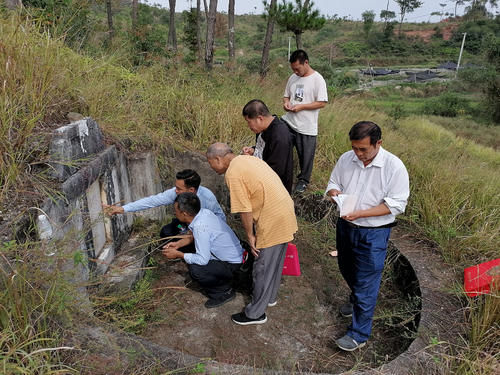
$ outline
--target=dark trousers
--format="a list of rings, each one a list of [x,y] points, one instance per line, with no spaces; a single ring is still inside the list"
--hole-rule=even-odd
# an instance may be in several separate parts
[[[299,175],[297,177],[299,181],[304,181],[307,185],[310,181],[310,179],[312,172],[315,153],[317,136],[305,135],[297,132],[288,125],[288,128],[292,137],[292,145],[296,148],[299,161],[300,171]]]
[[[209,298],[214,299],[224,299],[231,291],[232,282],[234,273],[241,265],[240,263],[236,264],[211,259],[207,265],[188,264],[190,274],[193,280],[197,281],[204,290]]]
[[[175,217],[170,223],[162,227],[160,234],[160,238],[162,238],[179,235],[184,229],[187,229],[187,225],[181,222]],[[194,253],[196,252],[195,248],[194,243],[192,243],[179,249],[179,251],[186,253]],[[171,241],[175,242],[179,240],[177,239],[169,239],[164,242],[165,245],[167,243]]]
[[[350,300],[353,304],[352,322],[348,329],[347,334],[359,342],[367,341],[371,333],[373,317],[381,280],[391,228],[354,228],[348,225],[344,219],[338,219],[336,231],[338,257],[338,262],[341,273],[351,290]]]

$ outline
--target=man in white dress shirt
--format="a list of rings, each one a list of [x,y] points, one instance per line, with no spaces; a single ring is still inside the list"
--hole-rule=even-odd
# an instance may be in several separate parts
[[[352,322],[347,331],[346,335],[336,340],[337,345],[343,350],[352,351],[364,346],[371,333],[373,316],[378,294],[391,228],[396,224],[395,216],[404,212],[409,194],[409,177],[403,162],[397,157],[381,147],[381,128],[371,121],[362,121],[354,125],[349,132],[352,149],[341,156],[332,171],[325,195],[336,199],[340,205],[348,200],[355,203],[353,210],[346,213],[338,219],[336,232],[339,268],[351,291],[350,302],[340,307],[341,316],[352,317]]]

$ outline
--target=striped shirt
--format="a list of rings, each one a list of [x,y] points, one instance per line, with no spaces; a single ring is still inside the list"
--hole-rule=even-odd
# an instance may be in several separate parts
[[[276,173],[263,161],[252,156],[242,155],[234,157],[231,162],[225,174],[225,181],[230,191],[231,213],[252,212],[256,230],[256,247],[260,249],[288,242],[293,240],[294,233],[298,230],[293,201]]]

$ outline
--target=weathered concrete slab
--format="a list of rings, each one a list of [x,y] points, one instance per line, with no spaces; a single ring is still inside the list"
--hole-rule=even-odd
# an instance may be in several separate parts
[[[89,188],[86,193],[86,197],[88,205],[90,220],[91,229],[93,240],[93,246],[96,258],[99,256],[106,242],[106,232],[104,222],[104,216],[102,208],[101,197],[101,189],[99,180],[96,180]]]
[[[51,164],[54,170],[53,176],[61,181],[64,181],[78,170],[78,164],[81,164],[85,159],[94,154],[101,152],[105,147],[103,134],[95,121],[90,118],[85,119],[75,122],[57,129],[54,135],[50,146]]]
[[[54,200],[48,199],[37,218],[37,229],[39,237],[44,243],[46,259],[45,260],[48,266],[48,272],[62,272],[67,280],[75,286],[78,294],[77,299],[81,304],[82,311],[90,311],[90,304],[86,288],[90,274],[88,264],[88,251],[85,241],[85,236],[83,210],[84,203],[79,199],[69,202],[61,198]],[[55,258],[57,262],[53,261]]]
[[[103,283],[106,288],[114,292],[128,291],[143,277],[149,257],[149,245],[137,237],[131,237],[128,241],[123,244],[118,255],[113,261],[104,278]]]
[[[128,181],[129,181],[126,158],[121,152],[118,156],[118,163],[112,168],[106,171],[103,177],[102,188],[103,195],[102,199],[103,203],[110,204],[123,204],[131,201],[131,191]],[[133,220],[133,214],[129,213],[127,214],[111,216],[111,218],[105,217],[106,232],[108,235],[107,240],[113,242],[117,250],[128,237],[131,231]]]
[[[156,163],[156,161],[151,153],[135,155],[128,159],[128,170],[131,199],[133,201],[152,195],[157,194],[164,191]],[[154,220],[165,220],[165,207],[158,207],[139,212],[135,212],[134,215],[137,215]]]
[[[86,191],[101,175],[114,166],[118,159],[117,151],[114,146],[110,146],[91,160],[76,173],[70,176],[62,185],[62,191],[67,199],[71,200],[83,195]]]
[[[113,244],[109,244],[108,246],[105,246],[101,252],[96,260],[96,273],[98,276],[106,273],[115,257],[115,248]]]

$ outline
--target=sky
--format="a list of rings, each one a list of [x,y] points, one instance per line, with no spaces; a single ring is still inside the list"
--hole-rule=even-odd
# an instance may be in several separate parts
[[[320,13],[326,16],[332,16],[336,14],[340,17],[346,16],[350,19],[357,20],[361,20],[361,13],[367,10],[374,10],[379,20],[380,10],[386,9],[387,5],[387,0],[354,0],[350,1],[340,0],[312,0]],[[414,22],[439,22],[440,16],[431,16],[431,12],[442,11],[452,13],[454,12],[454,3],[449,0],[423,0],[423,5],[405,17],[405,21]],[[235,0],[235,14],[263,14],[263,5],[262,0]],[[176,0],[176,12],[181,12],[188,9],[192,6],[196,7],[196,0]],[[228,6],[228,0],[218,0],[218,11],[223,11],[227,12]],[[168,8],[169,4],[168,0],[148,0],[148,4],[159,4],[163,7]],[[395,11],[399,18],[399,9],[393,0],[389,0],[389,10]],[[464,6],[457,7],[457,15],[463,14]],[[442,8],[439,4],[448,4]],[[147,2],[144,0],[140,0],[140,2]],[[201,3],[203,9],[203,0]],[[288,2],[294,0],[287,0]]]

